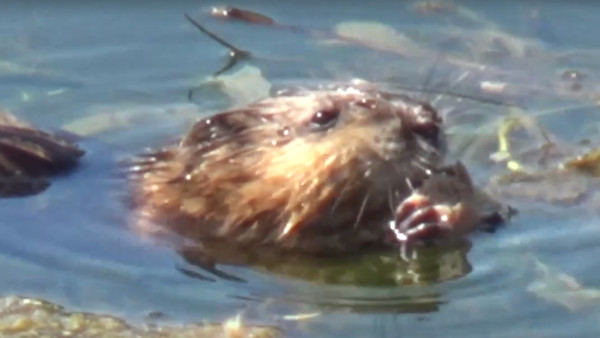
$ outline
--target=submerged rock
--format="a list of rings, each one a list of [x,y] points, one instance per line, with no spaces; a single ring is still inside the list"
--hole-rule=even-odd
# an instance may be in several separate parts
[[[192,324],[177,326],[162,326],[154,325],[142,327],[137,327],[129,324],[123,319],[111,316],[81,312],[69,312],[62,307],[42,300],[13,296],[0,298],[0,336],[5,337],[141,337],[230,337],[240,338],[244,337],[265,338],[279,337],[284,335],[282,331],[273,327],[245,325],[238,317],[222,323],[210,323]]]

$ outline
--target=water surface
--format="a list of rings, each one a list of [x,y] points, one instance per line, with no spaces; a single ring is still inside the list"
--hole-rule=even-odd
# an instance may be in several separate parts
[[[151,2],[20,2],[5,5],[0,17],[0,62],[7,64],[0,73],[0,102],[4,108],[37,125],[53,129],[104,114],[136,116],[135,128],[100,129],[80,143],[87,153],[77,171],[57,179],[46,193],[30,198],[1,200],[0,207],[0,293],[37,296],[79,309],[116,314],[137,322],[151,312],[162,312],[173,322],[217,321],[241,314],[247,322],[278,325],[292,336],[424,336],[592,336],[598,333],[600,277],[597,273],[600,235],[597,208],[588,204],[570,207],[531,203],[519,204],[520,214],[507,227],[492,235],[475,234],[470,245],[425,255],[418,265],[409,266],[377,257],[365,257],[324,270],[278,265],[255,269],[230,265],[220,269],[245,281],[226,280],[204,272],[205,280],[182,273],[182,268],[200,272],[171,250],[144,239],[131,231],[126,185],[119,162],[147,146],[164,144],[183,131],[190,118],[203,116],[229,103],[211,91],[201,91],[189,102],[187,92],[225,63],[226,50],[201,34],[183,18],[183,12],[191,14],[235,44],[256,54],[252,62],[273,85],[361,78],[420,87],[435,66],[430,88],[447,88],[468,69],[471,75],[452,88],[457,92],[519,103],[529,115],[549,108],[587,106],[541,117],[540,121],[560,139],[576,142],[587,136],[594,143],[598,110],[590,105],[597,90],[599,39],[593,32],[598,5],[585,3],[533,2],[526,4],[499,2],[464,2],[451,14],[420,15],[411,10],[411,3],[311,2],[231,2],[269,15],[281,22],[329,32],[341,22],[374,21],[406,34],[426,53],[415,57],[410,46],[394,54],[357,46],[333,44],[305,35],[278,29],[211,20],[205,14],[210,5],[191,1]],[[455,133],[488,134],[493,149],[493,131],[483,128],[508,112],[506,107],[447,96],[436,103],[447,115]],[[451,156],[463,158],[481,184],[504,167],[491,164],[484,151],[460,151],[456,143]],[[560,75],[571,68],[587,74],[582,90],[569,91]],[[481,91],[480,81],[501,81],[508,84],[501,96]],[[284,316],[298,314],[315,314],[300,322]],[[501,31],[505,38],[490,38]],[[454,61],[443,58],[453,54]]]

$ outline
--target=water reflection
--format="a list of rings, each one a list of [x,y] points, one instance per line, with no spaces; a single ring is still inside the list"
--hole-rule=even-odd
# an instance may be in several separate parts
[[[295,283],[308,283],[281,294],[254,290],[251,296],[239,296],[244,299],[255,301],[285,302],[299,304],[311,304],[325,310],[361,312],[408,313],[434,312],[439,310],[440,305],[446,302],[445,297],[434,286],[439,283],[458,279],[468,274],[472,268],[467,259],[471,244],[467,239],[459,242],[442,246],[416,247],[410,260],[403,259],[398,252],[377,253],[340,257],[324,257],[284,254],[267,249],[236,249],[225,243],[184,248],[179,252],[187,264],[179,268],[182,273],[199,281],[199,287],[222,280],[232,281],[236,283],[250,283],[247,287],[252,290],[253,283],[231,273],[231,265],[243,265],[272,276]]]
[[[471,247],[471,242],[466,239],[456,243],[436,246],[414,248],[411,259],[406,260],[397,252],[364,254],[341,257],[283,254],[268,248],[237,248],[227,243],[204,243],[203,247],[196,246],[188,247],[178,251],[185,261],[209,273],[205,278],[209,278],[210,274],[219,277],[218,266],[222,264],[250,266],[261,271],[289,278],[294,278],[320,284],[368,286],[379,286],[383,287],[400,286],[428,285],[463,277],[472,270],[467,258],[467,254]]]

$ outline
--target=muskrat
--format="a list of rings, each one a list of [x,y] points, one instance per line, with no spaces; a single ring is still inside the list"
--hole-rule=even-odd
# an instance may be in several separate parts
[[[142,156],[134,168],[136,199],[143,220],[143,231],[150,231],[149,224],[163,226],[187,238],[222,241],[244,246],[273,246],[279,249],[313,253],[339,253],[356,251],[369,247],[381,247],[413,239],[447,238],[450,233],[466,234],[501,211],[501,206],[472,185],[464,166],[444,166],[446,144],[441,115],[429,104],[404,95],[385,92],[363,82],[322,89],[303,90],[281,93],[246,106],[219,113],[196,122],[178,144]]]
[[[60,135],[41,130],[24,122],[5,112],[0,111],[0,197],[7,197],[26,196],[39,193],[49,186],[48,176],[60,173],[73,168],[84,153],[74,142],[64,135]]]

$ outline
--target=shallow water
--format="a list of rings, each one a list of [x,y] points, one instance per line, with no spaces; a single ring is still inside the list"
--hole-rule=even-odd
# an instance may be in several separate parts
[[[428,49],[423,57],[381,52],[356,46],[330,45],[307,36],[270,28],[211,20],[201,13],[211,6],[190,1],[137,3],[97,2],[57,3],[24,1],[4,6],[0,19],[0,60],[11,66],[0,71],[0,103],[12,113],[50,130],[79,122],[91,131],[97,122],[83,119],[104,114],[136,116],[135,127],[100,130],[80,143],[87,153],[78,169],[56,180],[48,191],[36,197],[0,201],[0,293],[36,296],[78,309],[115,314],[139,322],[150,312],[162,312],[171,322],[219,321],[241,313],[246,322],[279,325],[291,336],[433,336],[595,336],[599,331],[600,297],[598,208],[588,205],[569,207],[519,202],[520,215],[496,234],[474,234],[470,248],[454,248],[426,254],[419,266],[406,266],[382,257],[367,257],[320,270],[275,264],[258,268],[224,266],[220,269],[245,281],[228,280],[199,271],[170,249],[141,238],[131,231],[126,188],[119,162],[147,146],[163,144],[185,129],[186,120],[227,104],[222,97],[203,90],[189,103],[186,92],[225,63],[225,50],[202,35],[182,17],[186,11],[235,44],[257,55],[253,62],[273,84],[364,78],[374,81],[401,81],[414,87],[422,85],[435,64],[431,87],[446,88],[467,69],[472,73],[452,91],[523,104],[529,114],[553,107],[587,106],[541,117],[541,123],[564,140],[594,139],[598,109],[589,106],[598,88],[598,37],[591,33],[599,5],[579,3],[514,4],[465,1],[462,14],[417,15],[408,3],[365,6],[359,2],[291,3],[262,1],[251,6],[241,1],[229,3],[262,12],[281,22],[328,31],[341,22],[368,20],[388,24]],[[482,126],[507,113],[505,107],[449,97],[437,102],[457,133],[486,134]],[[464,46],[480,46],[485,38],[476,35],[487,29],[523,38],[527,53],[467,54]],[[491,174],[503,171],[479,151],[461,152],[456,145],[452,157],[462,157],[482,185]],[[582,90],[564,90],[560,74],[571,68],[587,73]],[[477,87],[482,80],[507,82],[506,90],[500,95],[485,94]],[[438,57],[449,48],[459,49],[454,61]],[[315,314],[302,321],[285,316],[297,314]],[[192,278],[181,269],[189,269],[207,278]],[[488,65],[475,71],[473,64]],[[412,52],[407,46],[400,54]]]

